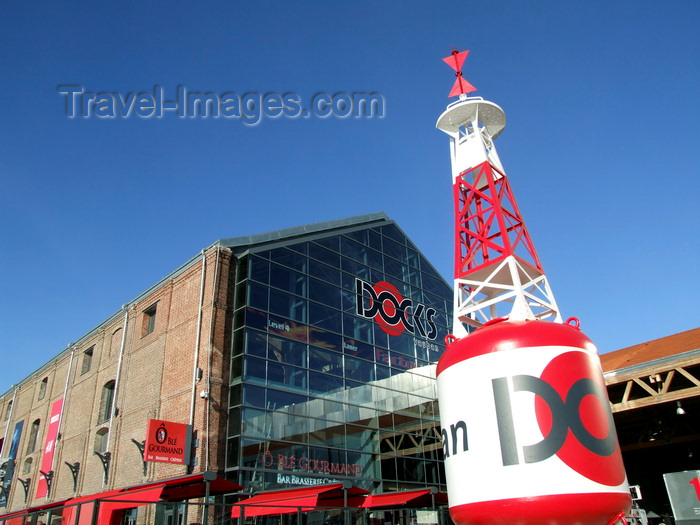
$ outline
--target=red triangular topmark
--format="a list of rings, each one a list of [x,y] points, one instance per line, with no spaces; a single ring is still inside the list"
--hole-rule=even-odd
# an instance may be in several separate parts
[[[462,94],[466,94],[471,92],[476,91],[476,88],[467,81],[463,79],[460,72],[457,76],[457,78],[448,96],[448,97],[458,96]]]
[[[460,71],[465,60],[466,60],[469,50],[461,52],[454,50],[450,56],[442,59],[446,63],[456,71]]]

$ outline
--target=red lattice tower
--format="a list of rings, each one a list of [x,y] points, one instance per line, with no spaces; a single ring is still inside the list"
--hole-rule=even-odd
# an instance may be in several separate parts
[[[493,141],[505,128],[505,114],[499,106],[480,97],[467,97],[475,88],[462,77],[461,69],[468,52],[455,52],[443,60],[455,70],[457,78],[449,96],[459,96],[459,100],[449,105],[437,121],[437,128],[450,135],[450,142],[455,210],[455,240],[454,287],[455,297],[454,334],[459,337],[467,333],[465,326],[477,327],[494,318],[505,317],[512,319],[541,319],[551,317],[561,323],[561,317],[543,269],[517,205],[507,177],[499,158]]]

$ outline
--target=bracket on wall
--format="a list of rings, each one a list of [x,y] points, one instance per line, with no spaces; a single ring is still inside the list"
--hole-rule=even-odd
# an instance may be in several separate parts
[[[78,476],[80,468],[80,462],[76,462],[73,464],[66,462],[65,463],[69,468],[71,472],[73,479],[73,491],[76,492],[77,490],[77,486]]]
[[[98,456],[102,463],[104,471],[104,476],[103,480],[105,484],[108,479],[109,468],[111,457],[111,452],[107,451],[108,452],[101,453],[97,451],[94,451],[94,454]]]
[[[26,506],[28,499],[29,489],[31,482],[31,478],[28,478],[24,479],[17,477],[18,481],[22,484],[24,491],[25,495],[24,502]]]
[[[142,458],[143,466],[143,475],[146,476],[147,474],[147,463],[145,459],[145,453],[144,455],[145,447],[145,440],[144,440],[140,442],[132,438],[131,440],[137,447],[138,448]]]
[[[40,470],[39,471],[44,477],[46,482],[47,488],[47,492],[46,497],[48,498],[50,496],[51,492],[52,481],[54,476],[54,471],[50,470],[47,472]]]

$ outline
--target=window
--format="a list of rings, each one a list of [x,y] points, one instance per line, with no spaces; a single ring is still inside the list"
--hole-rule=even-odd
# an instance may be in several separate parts
[[[22,471],[22,475],[26,475],[25,476],[31,472],[32,462],[33,464],[33,459],[31,458],[27,458],[23,464]]]
[[[12,410],[13,402],[14,401],[10,400],[7,406],[5,414],[5,419],[3,420],[7,421],[9,420]]]
[[[147,308],[143,313],[142,330],[141,336],[143,337],[153,332],[155,327],[157,303]]]
[[[97,452],[103,453],[107,451],[109,428],[105,427],[98,430],[96,434],[94,445],[94,450]]]
[[[45,377],[41,382],[39,385],[39,389],[38,394],[37,401],[40,401],[45,398],[47,386],[48,381],[48,377]]]
[[[98,423],[104,423],[110,419],[110,413],[113,402],[114,397],[115,381],[113,380],[107,383],[103,386],[101,399],[99,412],[98,417]]]
[[[83,352],[83,356],[82,365],[81,376],[89,372],[91,368],[92,358],[93,358],[94,346],[93,346]]]
[[[28,441],[26,454],[30,454],[35,451],[39,430],[40,423],[40,419],[38,419],[33,422],[31,427],[29,436]]]

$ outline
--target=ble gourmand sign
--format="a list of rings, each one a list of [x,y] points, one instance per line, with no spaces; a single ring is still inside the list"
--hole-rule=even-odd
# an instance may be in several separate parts
[[[162,462],[180,464],[189,464],[190,460],[191,440],[191,426],[186,424],[150,419],[152,420],[148,420],[145,445],[144,450],[144,461]]]

